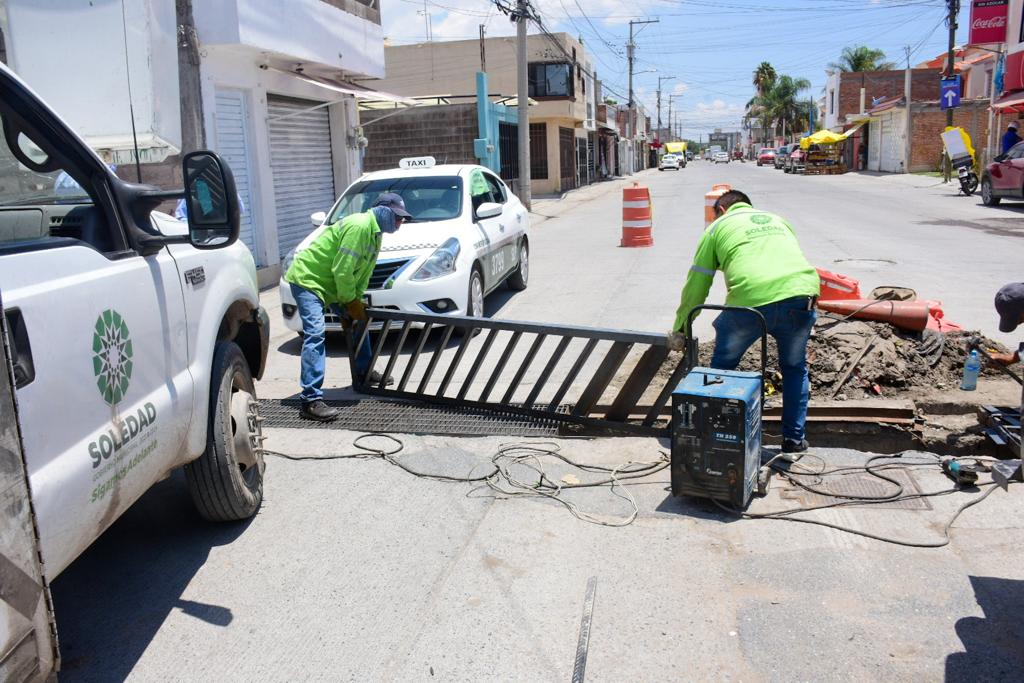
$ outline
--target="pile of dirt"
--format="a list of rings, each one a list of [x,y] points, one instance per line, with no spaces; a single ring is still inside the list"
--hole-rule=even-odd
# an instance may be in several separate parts
[[[959,385],[968,351],[967,342],[980,334],[969,332],[942,334],[928,330],[923,333],[913,333],[900,330],[887,323],[837,319],[822,316],[817,322],[808,348],[808,359],[812,393],[817,398],[837,400],[903,396],[927,389],[952,389]],[[768,363],[768,377],[781,388],[777,350],[774,340],[769,338]],[[740,362],[740,370],[758,371],[760,367],[760,349],[757,341]],[[699,365],[710,365],[714,341],[700,344]],[[1004,346],[982,336],[984,347],[1005,351]],[[996,376],[1000,374],[998,369],[983,366],[983,376]],[[859,355],[855,368],[850,370]]]

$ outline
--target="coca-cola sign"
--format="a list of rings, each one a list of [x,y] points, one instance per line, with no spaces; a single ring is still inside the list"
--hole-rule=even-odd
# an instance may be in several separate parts
[[[969,39],[969,44],[973,45],[999,43],[1005,42],[1007,32],[1008,0],[973,0],[971,8],[971,19]]]

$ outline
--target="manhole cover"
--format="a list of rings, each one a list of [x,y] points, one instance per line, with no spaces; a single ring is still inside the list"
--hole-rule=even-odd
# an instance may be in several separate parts
[[[837,496],[822,495],[791,485],[781,491],[781,497],[800,501],[803,506],[810,507],[831,504],[847,500],[838,496],[855,496],[880,497],[892,494],[896,489],[896,485],[865,472],[858,472],[844,475],[824,476],[820,482],[816,482],[813,476],[799,476],[802,482],[820,491],[829,491],[839,495]],[[911,510],[929,510],[933,509],[927,498],[919,497],[903,500],[871,503],[869,507]],[[902,495],[912,495],[922,493],[911,474],[906,469],[887,469],[880,472],[886,476],[902,484]]]
[[[265,420],[264,428],[277,428],[323,429],[414,434],[429,434],[463,436],[557,436],[564,433],[580,434],[556,420],[523,416],[512,413],[487,412],[464,407],[430,405],[399,401],[363,400],[328,401],[330,405],[341,408],[340,418],[328,423],[317,422],[300,418],[298,399],[260,400],[260,411]]]

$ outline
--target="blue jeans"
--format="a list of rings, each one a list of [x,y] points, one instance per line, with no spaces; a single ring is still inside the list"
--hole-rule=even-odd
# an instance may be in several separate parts
[[[806,359],[806,349],[817,311],[808,309],[808,297],[797,297],[758,307],[766,322],[768,333],[777,341],[780,369],[783,379],[783,401],[782,432],[783,438],[798,441],[804,439],[807,408],[810,387]],[[733,371],[749,347],[760,338],[760,326],[751,313],[740,311],[723,311],[713,324],[717,333],[711,368]]]
[[[291,292],[296,302],[303,329],[303,341],[301,353],[301,368],[300,372],[301,400],[307,402],[321,399],[323,393],[321,389],[324,381],[326,361],[324,304],[316,294],[297,285],[290,283]],[[355,357],[356,372],[362,377],[368,370],[373,355],[368,334]],[[337,305],[331,304],[332,311],[341,318],[345,314]]]

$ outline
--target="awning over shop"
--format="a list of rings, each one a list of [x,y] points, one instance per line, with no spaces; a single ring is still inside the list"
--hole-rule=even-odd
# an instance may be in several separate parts
[[[1017,92],[1008,94],[994,101],[991,105],[993,109],[1004,111],[1020,112],[1024,112],[1024,91]]]
[[[807,150],[812,144],[834,144],[846,140],[858,130],[866,122],[859,122],[856,126],[841,134],[825,129],[808,136],[801,139],[800,144],[801,148]]]
[[[334,82],[303,75],[296,75],[302,80],[331,91],[352,96],[362,102],[383,102],[403,104],[413,106],[419,104],[415,99],[395,94],[373,90],[345,82]]]

